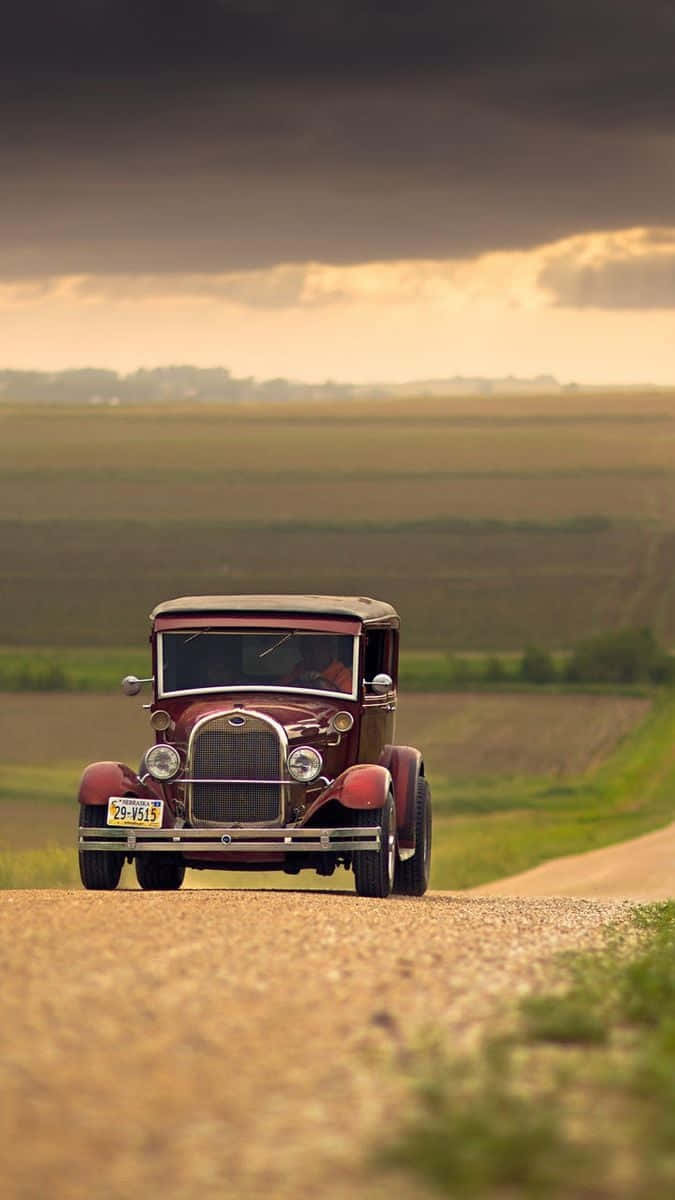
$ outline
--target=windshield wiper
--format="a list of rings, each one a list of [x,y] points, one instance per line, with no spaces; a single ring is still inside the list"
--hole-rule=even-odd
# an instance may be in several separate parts
[[[206,628],[197,631],[185,639],[184,644],[187,644],[196,638],[202,635],[202,634],[211,632],[210,626]]]
[[[294,636],[294,630],[285,635],[270,647],[265,650],[258,655],[259,660],[270,654],[281,645]]]

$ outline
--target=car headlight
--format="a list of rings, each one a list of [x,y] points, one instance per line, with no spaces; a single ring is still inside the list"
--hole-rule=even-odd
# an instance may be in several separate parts
[[[350,712],[346,711],[338,711],[331,719],[330,723],[333,730],[341,734],[348,732],[354,726],[354,719]]]
[[[177,775],[180,769],[180,756],[177,750],[170,745],[162,743],[151,747],[145,754],[145,767],[151,776],[160,781],[168,781]]]
[[[170,714],[164,710],[158,709],[151,713],[150,722],[154,730],[164,732],[169,728],[172,722]]]
[[[317,778],[321,771],[323,764],[322,758],[318,751],[309,746],[303,746],[295,749],[289,754],[287,763],[289,772],[296,781],[305,783],[310,782]]]

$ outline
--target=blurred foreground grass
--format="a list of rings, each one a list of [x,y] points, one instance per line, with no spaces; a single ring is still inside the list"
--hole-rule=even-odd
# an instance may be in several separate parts
[[[584,1196],[620,1200],[645,1200],[673,1194],[675,1187],[675,901],[636,910],[632,921],[612,930],[601,950],[563,959],[554,991],[525,997],[510,1033],[485,1043],[474,1056],[458,1060],[438,1036],[411,1056],[406,1067],[411,1095],[408,1120],[378,1149],[377,1162],[386,1169],[395,1164],[430,1183],[439,1194],[450,1197],[554,1197],[569,1200]]]

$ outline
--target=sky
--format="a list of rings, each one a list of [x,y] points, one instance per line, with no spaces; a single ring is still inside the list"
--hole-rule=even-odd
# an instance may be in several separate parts
[[[0,366],[52,369],[96,364],[124,370],[173,362],[228,366],[235,374],[363,381],[553,372],[562,381],[675,383],[675,0],[482,0],[409,3],[231,0],[8,0],[0,42]]]

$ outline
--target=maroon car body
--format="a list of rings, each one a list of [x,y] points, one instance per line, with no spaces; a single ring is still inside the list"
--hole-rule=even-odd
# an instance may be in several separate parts
[[[140,886],[151,889],[179,888],[186,869],[315,871],[328,876],[339,866],[353,870],[358,894],[385,897],[392,891],[421,896],[428,885],[431,837],[431,806],[421,753],[412,747],[394,745],[398,668],[399,618],[390,604],[362,597],[250,596],[185,597],[159,604],[151,614],[152,680],[123,680],[124,691],[135,696],[144,682],[152,683],[154,697],[148,706],[153,740],[138,771],[114,761],[88,765],[80,785],[79,867],[85,888],[116,888],[124,861],[134,861]]]

